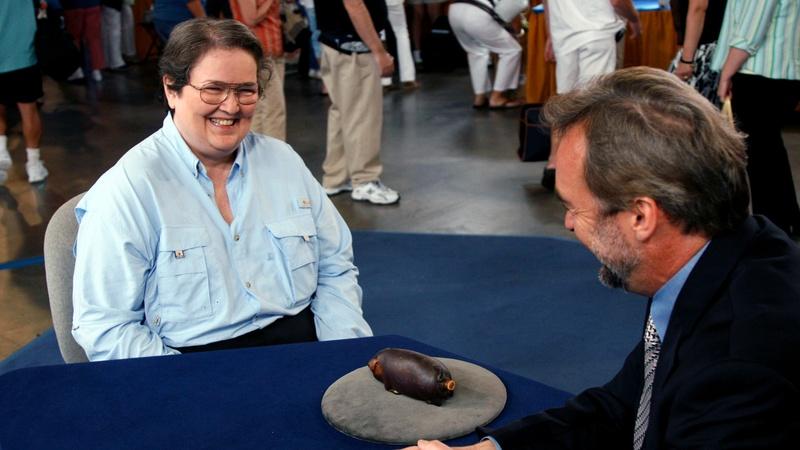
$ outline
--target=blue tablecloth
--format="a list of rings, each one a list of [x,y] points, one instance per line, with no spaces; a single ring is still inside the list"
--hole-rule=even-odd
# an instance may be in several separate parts
[[[126,360],[20,369],[0,376],[0,446],[3,450],[71,448],[96,449],[309,449],[313,448],[364,449],[390,447],[357,440],[340,433],[326,423],[320,409],[321,398],[328,386],[347,373],[364,365],[373,354],[386,347],[403,347],[436,356],[464,359],[454,354],[399,336],[378,337]],[[502,413],[491,425],[498,426],[533,412],[562,404],[570,394],[488,366],[504,383],[508,391],[508,402]],[[449,442],[453,444],[473,443],[477,436],[472,435]]]

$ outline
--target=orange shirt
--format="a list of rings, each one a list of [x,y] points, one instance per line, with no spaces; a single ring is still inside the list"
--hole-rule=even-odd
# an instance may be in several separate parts
[[[249,27],[262,44],[266,56],[271,57],[280,57],[284,54],[282,42],[282,25],[280,17],[280,0],[272,0],[272,4],[268,10],[267,16],[254,27]],[[241,11],[239,6],[239,2],[244,0],[230,0],[230,4],[233,15],[236,20],[243,22]],[[270,0],[255,0],[257,7],[262,4]]]

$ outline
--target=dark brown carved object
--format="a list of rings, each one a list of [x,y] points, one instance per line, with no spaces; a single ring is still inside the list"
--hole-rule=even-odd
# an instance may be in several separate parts
[[[401,394],[439,406],[448,398],[453,396],[456,384],[448,368],[438,360],[423,354],[410,350],[394,348],[387,348],[380,351],[368,362],[368,366],[377,380],[383,382],[385,389],[396,394]]]

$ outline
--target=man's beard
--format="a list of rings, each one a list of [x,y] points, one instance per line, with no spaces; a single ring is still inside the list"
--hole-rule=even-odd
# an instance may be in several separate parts
[[[610,288],[620,288],[628,290],[630,276],[640,263],[640,253],[629,246],[611,218],[603,218],[598,222],[595,233],[590,249],[602,264],[598,274],[599,281],[604,285]]]

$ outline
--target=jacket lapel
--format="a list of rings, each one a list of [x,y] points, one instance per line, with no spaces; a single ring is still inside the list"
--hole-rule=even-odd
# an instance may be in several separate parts
[[[690,274],[679,294],[670,318],[667,334],[663,340],[653,386],[655,398],[674,369],[674,357],[679,346],[708,308],[724,286],[731,270],[735,267],[748,245],[760,228],[753,217],[749,217],[731,232],[714,237]]]

